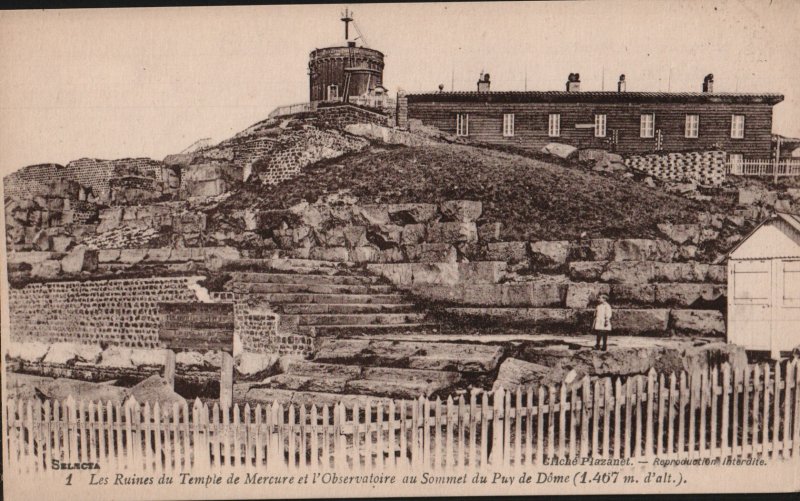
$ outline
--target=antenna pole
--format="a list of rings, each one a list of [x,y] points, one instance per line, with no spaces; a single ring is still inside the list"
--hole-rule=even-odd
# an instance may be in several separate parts
[[[454,68],[451,68],[451,92],[454,92]]]
[[[345,39],[349,41],[349,23],[353,21],[352,17],[353,13],[346,8],[342,15],[341,21],[344,22],[345,26]]]

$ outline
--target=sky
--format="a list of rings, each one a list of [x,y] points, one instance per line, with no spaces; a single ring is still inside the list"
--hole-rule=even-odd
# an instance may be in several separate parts
[[[248,7],[218,7],[0,12],[0,173],[5,174],[28,164],[51,162],[64,164],[80,157],[115,158],[144,156],[160,159],[206,137],[218,142],[265,118],[276,106],[308,101],[307,60],[312,49],[343,44],[342,4]],[[384,84],[390,91],[434,91],[440,83],[448,90],[474,90],[481,70],[491,74],[492,90],[563,90],[568,73],[579,72],[583,90],[614,90],[619,73],[626,74],[628,91],[700,91],[704,75],[714,73],[716,92],[779,92],[787,98],[775,108],[773,132],[800,138],[800,2],[794,0],[650,1],[596,1],[582,2],[512,2],[349,5],[368,46],[386,53]]]

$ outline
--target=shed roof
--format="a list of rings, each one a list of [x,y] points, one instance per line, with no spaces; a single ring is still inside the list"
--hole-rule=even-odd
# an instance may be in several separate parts
[[[526,103],[530,102],[557,103],[569,102],[582,103],[586,102],[595,103],[705,103],[748,104],[764,104],[775,105],[784,100],[784,95],[776,93],[712,93],[690,92],[634,92],[588,91],[567,92],[563,91],[499,91],[483,92],[471,91],[469,92],[446,92],[412,93],[407,95],[409,102],[487,102],[510,103]]]
[[[728,259],[762,259],[785,258],[800,258],[800,215],[778,212],[763,221],[737,244],[728,254]]]

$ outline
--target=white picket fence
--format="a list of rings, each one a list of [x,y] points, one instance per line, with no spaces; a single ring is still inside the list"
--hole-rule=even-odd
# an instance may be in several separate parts
[[[776,162],[773,160],[751,160],[729,161],[727,164],[727,172],[732,175],[745,176],[777,176],[781,177],[794,176],[800,176],[800,159],[787,159]]]
[[[518,468],[542,463],[543,458],[723,458],[732,457],[797,458],[800,453],[800,363],[795,360],[781,364],[754,366],[732,372],[727,365],[707,371],[666,375],[650,372],[647,376],[579,381],[575,384],[476,394],[467,398],[378,402],[349,406],[340,403],[331,406],[235,405],[226,411],[195,401],[193,406],[128,403],[8,401],[2,417],[6,434],[4,468],[8,472],[47,472],[54,458],[63,462],[90,462],[121,470],[164,472],[233,467],[260,470],[332,469],[358,471],[404,467],[449,471],[489,467]]]

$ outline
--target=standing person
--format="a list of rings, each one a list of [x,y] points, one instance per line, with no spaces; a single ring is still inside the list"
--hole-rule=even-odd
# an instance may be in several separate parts
[[[599,301],[595,313],[593,325],[593,329],[596,335],[596,345],[595,349],[606,351],[608,335],[611,330],[611,325],[612,309],[608,302],[608,296],[605,294],[600,294],[598,299]],[[602,349],[601,346],[601,339],[602,341]]]

